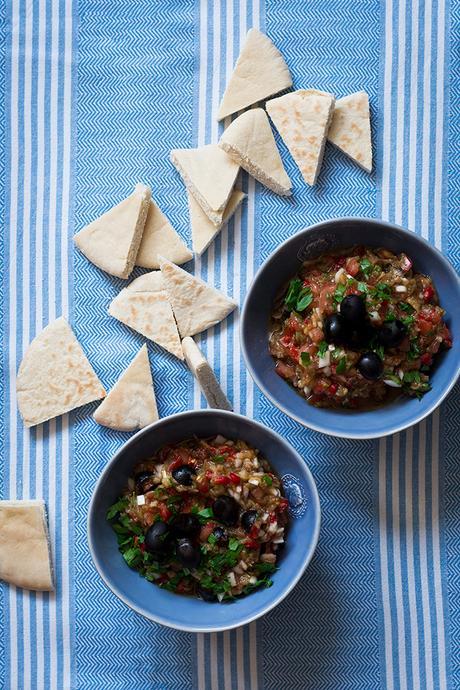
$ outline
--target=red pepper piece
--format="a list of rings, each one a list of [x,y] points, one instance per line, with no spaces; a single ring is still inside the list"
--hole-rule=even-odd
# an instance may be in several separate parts
[[[429,303],[432,299],[434,296],[434,290],[430,285],[423,290],[423,299],[425,303]]]
[[[171,516],[172,514],[170,510],[168,508],[165,503],[159,503],[158,508],[160,515],[160,516],[163,521],[163,522],[167,522]]]
[[[237,485],[238,484],[241,482],[239,475],[233,472],[230,472],[228,476],[232,483]]]
[[[274,523],[277,522],[277,518],[276,513],[272,512],[271,514],[270,512],[269,521],[270,523]]]
[[[205,474],[205,476],[207,480],[211,480],[213,477],[214,476],[212,471],[211,470],[207,470]]]
[[[338,389],[338,385],[334,383],[329,386],[328,391],[330,395],[335,395]]]
[[[252,539],[247,539],[244,543],[247,549],[258,549],[259,547],[259,543],[256,541]]]
[[[289,503],[287,499],[285,498],[280,499],[279,510],[282,512],[288,509],[289,505]]]
[[[231,483],[232,483],[232,481],[229,476],[225,475],[221,475],[214,478],[214,483],[216,484],[223,485],[227,485]]]
[[[426,366],[430,366],[432,363],[432,356],[428,353],[424,353],[421,357],[420,359],[422,364]]]
[[[258,529],[257,525],[253,525],[249,533],[249,537],[252,539],[256,539],[258,537],[259,533],[259,527]]]
[[[198,491],[203,494],[207,494],[209,491],[209,483],[205,480],[199,483],[198,484]]]

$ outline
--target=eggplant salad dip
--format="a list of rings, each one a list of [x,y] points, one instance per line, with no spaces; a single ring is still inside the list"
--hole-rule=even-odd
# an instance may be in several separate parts
[[[269,345],[277,373],[291,384],[315,407],[369,409],[388,402],[401,394],[419,397],[431,389],[429,379],[431,366],[438,351],[452,346],[451,334],[443,319],[445,312],[439,304],[435,288],[430,278],[415,271],[409,257],[404,254],[396,255],[385,249],[356,247],[307,261],[277,299],[272,317]]]
[[[270,574],[275,571],[279,552],[284,542],[288,516],[288,500],[282,496],[281,483],[266,460],[245,442],[228,440],[219,436],[212,439],[193,439],[173,445],[164,446],[152,456],[137,466],[124,494],[108,511],[107,517],[116,533],[120,551],[127,564],[148,580],[172,592],[197,596],[207,601],[222,601],[248,594],[258,588],[271,586]]]

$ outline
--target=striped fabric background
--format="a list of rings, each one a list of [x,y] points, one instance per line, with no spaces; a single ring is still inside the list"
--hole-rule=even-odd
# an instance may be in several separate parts
[[[186,197],[168,158],[170,148],[216,142],[222,129],[214,119],[220,97],[248,28],[255,25],[268,33],[283,52],[297,86],[315,86],[341,95],[365,87],[372,103],[376,169],[370,178],[328,146],[318,187],[308,189],[279,141],[295,189],[292,200],[277,198],[244,174],[238,182],[249,198],[207,253],[189,268],[242,302],[255,269],[280,241],[318,219],[349,214],[381,217],[403,224],[438,245],[460,269],[459,193],[460,65],[460,5],[458,0],[361,0],[356,4],[337,0],[171,0],[11,0],[2,4],[1,31],[0,134],[4,155],[0,156],[2,289],[2,391],[1,496],[5,498],[42,497],[47,501],[58,587],[55,595],[29,593],[3,586],[0,591],[0,688],[7,690],[209,690],[336,690],[355,689],[450,690],[460,688],[460,475],[458,427],[459,387],[430,419],[405,433],[377,442],[349,442],[314,434],[285,418],[257,393],[242,364],[238,338],[238,313],[200,338],[236,410],[255,417],[282,433],[302,453],[316,477],[323,506],[323,529],[314,562],[289,598],[260,622],[223,634],[194,636],[153,625],[126,609],[100,582],[87,554],[85,515],[98,473],[125,436],[95,427],[88,407],[28,432],[16,413],[15,374],[26,345],[43,326],[60,314],[67,315],[104,384],[109,388],[143,341],[105,313],[108,304],[123,283],[100,272],[72,250],[70,239],[76,230],[129,191],[138,179],[151,184],[155,198],[182,235],[189,238]],[[206,404],[183,366],[152,345],[150,353],[161,415]]]

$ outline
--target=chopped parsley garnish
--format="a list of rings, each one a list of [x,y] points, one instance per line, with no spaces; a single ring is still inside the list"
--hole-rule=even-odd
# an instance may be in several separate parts
[[[313,295],[310,287],[304,286],[300,279],[296,278],[296,279],[291,280],[285,300],[286,307],[292,311],[302,312],[310,305],[313,300]]]
[[[228,547],[230,551],[234,552],[235,551],[240,547],[240,542],[238,539],[231,537],[229,541]]]
[[[123,557],[129,567],[133,568],[140,564],[143,561],[141,549],[134,547],[128,549],[123,553]]]
[[[326,341],[325,342],[324,340],[320,342],[318,348],[318,355],[319,357],[323,357],[328,349],[328,345]]]
[[[366,283],[362,282],[358,282],[357,287],[358,290],[363,293],[367,294],[369,289]]]
[[[227,460],[226,456],[219,454],[214,456],[210,459],[214,462],[219,463],[225,462]]]
[[[364,276],[367,278],[369,277],[373,270],[374,265],[369,259],[365,258],[364,258],[359,262],[360,269]]]
[[[377,283],[377,285],[371,290],[371,294],[374,299],[378,301],[383,301],[391,299],[391,289],[389,285],[385,283]]]
[[[216,536],[212,533],[208,536],[208,543],[212,544],[210,545],[214,545],[216,544],[218,540]]]
[[[333,298],[336,303],[340,303],[344,297],[347,286],[346,284],[338,284],[336,288],[333,295]]]
[[[406,328],[413,324],[415,320],[414,316],[413,316],[402,317],[401,321],[406,327]]]
[[[311,363],[311,358],[310,354],[306,352],[302,352],[300,355],[300,363],[305,367],[309,366]]]
[[[107,520],[111,520],[118,514],[122,512],[127,506],[129,501],[128,498],[122,498],[112,505],[108,510],[106,516]]]
[[[341,357],[336,367],[336,372],[337,374],[341,374],[345,372],[347,368],[347,364],[346,357],[342,356],[344,357]]]
[[[208,519],[214,517],[213,512],[211,507],[208,507],[198,511],[197,515],[201,518]]]
[[[421,354],[420,347],[419,349],[418,340],[414,339],[410,341],[410,347],[409,351],[407,355],[409,360],[415,360],[419,358]]]
[[[268,486],[272,486],[273,482],[272,478],[268,474],[264,474],[262,477],[262,481]]]
[[[385,321],[389,322],[397,320],[396,319],[396,317],[394,313],[392,312],[387,312],[386,316],[385,317]]]
[[[412,314],[414,311],[414,309],[409,303],[405,302],[399,302],[398,305],[399,309],[409,314]]]

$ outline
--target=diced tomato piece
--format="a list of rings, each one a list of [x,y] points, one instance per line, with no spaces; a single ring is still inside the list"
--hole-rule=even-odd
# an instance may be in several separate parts
[[[335,395],[336,394],[338,389],[338,385],[334,383],[330,385],[328,389],[328,393],[331,395]]]
[[[252,539],[256,539],[258,537],[259,533],[259,527],[258,529],[257,525],[253,525],[249,533],[249,537]]]
[[[241,482],[239,475],[233,472],[230,472],[228,476],[232,483],[237,485],[238,484]]]
[[[308,278],[304,278],[303,281],[303,286],[305,287],[309,287],[310,285],[310,279]]]
[[[429,353],[425,353],[421,356],[420,360],[423,365],[428,366],[432,364],[432,357]]]
[[[360,269],[359,263],[356,257],[349,257],[346,261],[345,268],[348,274],[349,273],[353,277],[357,275]]]
[[[183,593],[187,591],[187,584],[185,580],[181,580],[176,586],[176,592],[181,593]]]
[[[168,508],[164,503],[160,502],[158,506],[159,513],[161,518],[163,522],[167,522],[171,516],[172,514],[170,510]]]
[[[324,338],[324,334],[322,329],[317,327],[312,329],[309,333],[309,335],[311,339],[314,343],[318,343],[322,341]]]
[[[227,485],[231,483],[232,483],[232,481],[229,476],[225,475],[221,475],[214,478],[214,484],[223,485]]]
[[[289,506],[289,503],[287,499],[285,498],[280,499],[279,510],[282,512],[287,510]]]
[[[212,470],[207,470],[205,473],[205,477],[207,480],[211,480],[213,476],[213,474]]]
[[[437,324],[441,321],[442,317],[442,310],[434,306],[423,306],[419,316],[424,319],[432,323],[433,324]]]
[[[420,315],[419,316],[417,320],[417,325],[419,330],[422,335],[426,335],[433,329],[433,325],[432,323],[428,321]]]
[[[204,480],[196,484],[197,485],[198,491],[203,494],[207,494],[209,491],[209,485],[208,481]]]
[[[215,526],[215,523],[206,523],[208,524],[202,526],[200,532],[199,536],[199,540],[203,543],[207,542],[208,538],[212,532]]]
[[[431,302],[431,301],[434,296],[434,290],[430,285],[423,290],[423,299],[425,303],[427,303]]]
[[[252,539],[246,539],[244,543],[246,547],[246,548],[250,549],[254,549],[254,550],[259,548],[259,543],[256,541]]]
[[[271,524],[277,522],[277,518],[276,513],[272,512],[269,516],[269,521]]]
[[[323,379],[319,379],[315,384],[314,389],[314,393],[318,395],[320,395],[324,393],[328,390],[329,386],[329,384],[327,380]]]
[[[146,544],[142,543],[138,545],[141,552],[142,553],[144,553],[145,549],[145,545]]]
[[[292,366],[285,363],[281,361],[278,361],[275,366],[275,370],[277,374],[286,379],[292,378],[295,374],[295,370]]]
[[[336,287],[335,283],[327,284],[322,287],[319,298],[319,308],[322,312],[327,313],[331,313],[333,309],[332,297],[335,291]]]

